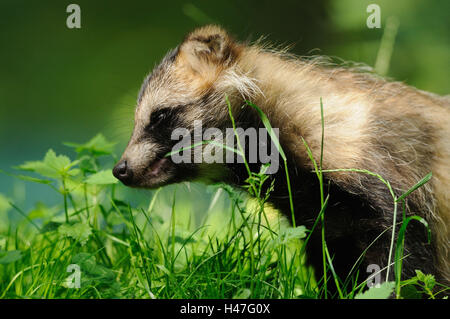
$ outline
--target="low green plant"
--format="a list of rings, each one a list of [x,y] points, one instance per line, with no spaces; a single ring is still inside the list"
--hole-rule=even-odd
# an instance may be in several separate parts
[[[117,186],[117,180],[111,175],[111,167],[116,158],[113,153],[114,145],[99,134],[84,144],[65,143],[75,154],[74,159],[49,150],[41,161],[27,162],[15,168],[30,174],[12,174],[18,179],[51,188],[59,198],[60,204],[55,206],[39,203],[27,211],[5,195],[0,195],[0,216],[3,222],[0,231],[0,298],[321,298],[328,298],[327,279],[330,273],[338,288],[338,298],[385,298],[395,290],[398,297],[424,293],[431,298],[437,297],[433,289],[437,284],[431,276],[417,272],[417,278],[401,281],[401,263],[406,225],[413,220],[424,221],[416,216],[405,218],[399,232],[396,246],[391,245],[391,255],[394,255],[395,283],[389,283],[362,293],[365,282],[346,290],[349,280],[343,280],[336,275],[326,244],[324,226],[322,232],[324,278],[315,278],[312,270],[305,262],[305,248],[316,225],[323,223],[329,196],[325,194],[322,164],[323,148],[319,162],[315,160],[306,142],[304,142],[320,183],[321,209],[311,230],[295,224],[292,192],[288,183],[288,188],[292,220],[291,225],[267,206],[274,184],[265,173],[268,166],[262,165],[258,173],[250,170],[241,145],[231,150],[243,156],[248,175],[244,186],[253,198],[227,185],[219,184],[207,188],[208,208],[199,213],[189,195],[183,196],[183,186],[174,186],[145,193],[142,201],[142,195]],[[257,112],[284,160],[286,178],[289,183],[287,160],[267,118],[257,106],[248,101],[246,105]],[[403,195],[394,198],[395,208],[413,191],[429,180],[429,175]],[[73,288],[71,265],[80,268],[80,288]],[[349,171],[379,176],[371,172],[355,169]],[[323,106],[320,102],[322,117],[322,142],[324,137]],[[227,101],[234,129],[235,125],[230,103]],[[390,184],[382,180],[391,191]]]

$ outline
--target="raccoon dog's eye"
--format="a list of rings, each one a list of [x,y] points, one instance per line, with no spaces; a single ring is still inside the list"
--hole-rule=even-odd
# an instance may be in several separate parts
[[[152,113],[150,117],[150,121],[149,125],[153,127],[154,127],[158,125],[164,121],[168,116],[170,112],[170,109],[168,108],[162,108]]]

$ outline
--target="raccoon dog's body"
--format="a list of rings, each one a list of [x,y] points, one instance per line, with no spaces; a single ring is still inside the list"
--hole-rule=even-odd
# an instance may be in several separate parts
[[[397,82],[389,82],[369,74],[343,68],[328,67],[317,61],[297,59],[258,45],[249,45],[233,41],[223,29],[215,26],[207,26],[190,33],[181,44],[167,55],[161,63],[146,79],[139,95],[133,134],[119,164],[114,168],[114,174],[128,186],[151,188],[171,183],[200,178],[240,185],[248,175],[242,164],[175,164],[164,155],[171,151],[175,141],[171,141],[171,132],[176,128],[183,127],[192,130],[194,120],[201,120],[204,129],[211,127],[224,128],[232,126],[224,96],[229,95],[237,125],[241,127],[261,127],[260,119],[250,107],[241,108],[246,98],[261,108],[275,128],[279,128],[281,146],[287,155],[297,224],[311,228],[320,210],[319,186],[301,137],[307,142],[315,158],[320,159],[322,130],[319,99],[323,99],[325,136],[323,147],[323,169],[364,169],[377,173],[390,182],[396,194],[400,195],[429,173],[434,173],[431,181],[411,194],[407,201],[407,215],[419,215],[426,219],[432,230],[432,239],[428,244],[425,226],[413,220],[407,228],[402,278],[413,276],[416,269],[433,274],[443,283],[448,283],[449,277],[448,228],[450,220],[450,114],[449,99],[421,91]],[[374,264],[382,268],[387,267],[394,203],[388,188],[375,177],[363,173],[347,172],[324,173],[326,190],[329,182],[329,200],[325,215],[326,240],[338,276],[345,279],[356,260],[365,251],[359,270],[359,279],[367,278],[367,265]],[[284,170],[274,175],[275,186],[269,201],[284,214],[291,216]],[[320,230],[316,229],[307,248],[309,260],[321,276],[322,256]],[[385,279],[385,270],[380,276]]]

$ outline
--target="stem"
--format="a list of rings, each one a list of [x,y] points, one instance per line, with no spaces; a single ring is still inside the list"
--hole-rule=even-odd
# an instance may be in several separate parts
[[[65,177],[62,177],[63,194],[64,202],[64,208],[66,223],[69,223],[68,207],[67,202],[67,192],[65,184]]]
[[[320,192],[321,204],[321,208],[323,208],[324,204],[323,180],[322,164],[323,160],[324,135],[324,122],[323,105],[322,98],[320,98],[321,122],[321,147],[319,167],[319,173],[318,171],[319,178]],[[321,229],[322,244],[323,264],[325,295],[325,299],[327,299],[327,286],[326,263],[326,256],[327,250],[325,238],[325,233],[324,212],[321,216],[322,231]]]
[[[290,206],[291,212],[292,224],[294,228],[296,227],[295,216],[294,212],[293,199],[291,189],[290,180],[288,172],[287,162],[285,159],[284,163],[286,176],[287,184],[288,189]]]
[[[395,229],[397,213],[397,199],[395,195],[394,196],[394,205],[393,222],[392,233],[390,246],[388,259],[387,270],[386,278],[386,282],[388,282],[389,276],[390,265],[391,261],[393,248],[395,239]]]
[[[84,197],[86,208],[88,222],[89,222],[90,214],[89,209],[89,205],[87,193],[87,185],[88,184],[84,183],[83,188],[84,193]],[[85,175],[84,176],[85,178]]]
[[[396,288],[396,299],[400,299],[401,293],[401,289],[400,285],[401,279],[401,273],[402,261],[401,259],[397,260],[397,251],[396,253],[396,262],[400,264],[399,265],[398,269],[400,269],[400,271],[395,272]],[[405,223],[406,219],[406,201],[402,201],[402,210],[403,216],[402,221],[402,225]],[[401,243],[398,242],[400,238],[397,241],[397,247],[399,244],[401,248],[400,256],[403,256],[404,248],[404,237],[403,237],[400,242]]]

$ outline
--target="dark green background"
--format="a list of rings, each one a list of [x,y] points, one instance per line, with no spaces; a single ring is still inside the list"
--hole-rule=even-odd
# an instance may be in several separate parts
[[[423,89],[442,94],[449,93],[448,71],[449,67],[450,1],[363,1],[359,0],[319,1],[94,1],[37,1],[1,0],[0,7],[0,169],[12,171],[10,167],[26,160],[41,159],[48,148],[71,154],[67,148],[62,145],[62,141],[83,142],[99,132],[118,143],[117,154],[119,154],[130,133],[134,103],[141,81],[163,55],[180,42],[185,34],[197,26],[211,22],[221,24],[239,39],[256,39],[263,35],[270,41],[277,44],[294,44],[292,51],[298,54],[324,54],[374,65],[386,17],[396,16],[400,22],[388,76]],[[47,196],[43,189],[29,185],[5,175],[0,175],[0,192],[9,197],[21,197],[28,202]],[[66,24],[66,6],[75,2],[81,6],[81,29],[67,29]],[[366,8],[372,2],[381,6],[382,29],[368,29],[366,25],[367,13]]]

